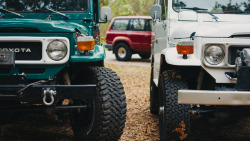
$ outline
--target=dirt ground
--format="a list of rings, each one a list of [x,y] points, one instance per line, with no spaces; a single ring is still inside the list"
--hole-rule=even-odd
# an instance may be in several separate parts
[[[114,55],[112,51],[107,51],[106,49],[106,54],[105,63],[108,64],[112,64],[124,66],[133,66],[146,67],[150,67],[151,60],[149,59],[141,59],[141,57],[137,54],[133,54],[131,60],[129,61],[117,61],[115,57],[115,53]]]
[[[150,71],[150,67],[140,66],[134,66],[128,65],[124,67],[120,65],[110,64],[106,64],[107,67],[111,68],[118,73],[125,88],[127,99],[128,108],[126,125],[124,131],[124,133],[119,141],[159,141],[159,132],[158,117],[150,113],[149,108],[149,99]],[[220,120],[216,120],[210,119],[209,122],[203,118],[196,116],[192,117],[192,128],[191,132],[188,136],[187,140],[192,141],[225,141],[223,140],[232,141],[250,141],[250,117],[245,117],[238,119],[237,114],[235,117],[231,116],[230,118],[221,118]]]
[[[152,115],[149,111],[149,88],[150,66],[117,65],[117,64],[106,63],[105,66],[112,69],[117,72],[120,77],[125,89],[127,100],[128,109],[126,127],[125,125],[124,133],[119,141],[155,141],[159,140],[158,120],[158,116]],[[60,124],[53,121],[51,116],[49,115],[30,114],[30,115],[20,117],[15,123],[6,125],[1,127],[1,134],[0,141],[61,141],[69,141],[74,140],[74,136],[72,132],[68,118],[66,118],[64,123]],[[246,117],[237,122],[218,122],[210,123],[204,122],[200,117],[193,125],[193,132],[188,136],[188,140],[194,141],[199,140],[205,141],[224,140],[243,140],[250,141],[250,117]]]
[[[134,140],[132,141],[151,140],[158,140],[158,126],[157,117],[153,115],[149,112],[149,85],[150,67],[144,67],[129,66],[110,64],[105,63],[106,67],[110,68],[117,72],[120,77],[125,89],[127,100],[128,109],[126,126],[124,130],[124,133],[119,141]],[[56,123],[51,115],[35,114],[28,114],[30,115],[20,117],[15,123],[11,124],[1,127],[1,134],[0,141],[34,141],[32,140],[41,141],[48,140],[55,141],[53,140],[61,141],[74,140],[74,136],[71,129],[70,125],[70,121],[66,118],[65,123],[61,124]]]

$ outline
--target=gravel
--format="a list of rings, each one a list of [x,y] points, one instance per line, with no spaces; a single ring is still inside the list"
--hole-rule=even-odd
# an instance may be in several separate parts
[[[118,62],[110,52],[107,52],[107,58],[105,61],[105,66],[114,70],[120,77],[125,89],[127,99],[126,100],[128,105],[127,120],[123,135],[119,141],[159,141],[158,117],[150,113],[149,108],[149,92],[150,64],[150,60],[142,60],[137,56],[128,62]],[[69,115],[66,114],[63,123],[57,123],[52,119],[56,118],[49,114],[37,113],[33,114],[27,113],[20,116],[16,122],[1,127],[1,132],[0,141],[42,141],[46,140],[51,141],[70,141],[74,140],[74,136],[72,132],[69,119]],[[219,122],[205,122],[200,118],[193,120],[192,131],[188,136],[188,140],[192,141],[197,140],[211,141],[218,140],[250,140],[250,117],[245,117],[237,121],[233,121],[227,122],[223,120]]]
[[[106,54],[105,63],[110,64],[120,65],[125,66],[135,66],[146,67],[150,67],[150,65],[151,59],[141,59],[139,55],[137,54],[133,54],[131,60],[129,61],[117,61],[115,55],[112,51],[107,51],[106,49]]]

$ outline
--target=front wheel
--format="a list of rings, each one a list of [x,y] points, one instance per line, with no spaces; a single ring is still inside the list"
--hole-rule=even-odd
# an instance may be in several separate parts
[[[159,115],[160,113],[159,119],[160,135],[160,139],[161,141],[172,140],[179,140],[180,134],[176,132],[174,132],[175,129],[180,127],[180,123],[184,123],[185,125],[185,133],[187,133],[190,127],[190,106],[188,105],[182,104],[178,104],[178,90],[183,89],[188,89],[187,84],[185,80],[183,79],[181,75],[176,72],[175,72],[166,71],[161,74],[160,78],[159,87],[159,98],[160,104]]]
[[[96,99],[92,100],[78,101],[74,101],[74,105],[84,104],[88,105],[88,109],[79,109],[71,111],[71,120],[72,128],[78,140],[95,141],[103,140],[104,141],[116,141],[120,138],[123,133],[123,130],[125,126],[126,118],[126,99],[125,94],[122,83],[120,82],[120,78],[110,69],[103,67],[96,67],[89,69],[92,73],[94,82],[97,86],[97,95]]]
[[[117,60],[120,61],[129,61],[131,59],[132,53],[129,47],[126,43],[118,43],[115,47],[115,55]]]

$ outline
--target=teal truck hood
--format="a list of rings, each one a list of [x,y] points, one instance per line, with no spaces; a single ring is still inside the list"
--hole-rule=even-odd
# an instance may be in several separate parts
[[[0,28],[14,28],[12,29],[18,28],[22,28],[37,29],[41,32],[49,33],[58,32],[75,32],[75,30],[76,28],[83,32],[87,33],[88,29],[84,26],[76,23],[61,21],[46,20],[28,19],[3,19],[1,20],[0,21]]]

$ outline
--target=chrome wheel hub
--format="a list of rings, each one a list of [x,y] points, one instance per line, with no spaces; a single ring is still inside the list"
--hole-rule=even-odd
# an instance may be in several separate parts
[[[120,58],[125,58],[126,54],[126,51],[124,47],[120,47],[118,50],[118,54]]]

